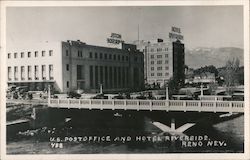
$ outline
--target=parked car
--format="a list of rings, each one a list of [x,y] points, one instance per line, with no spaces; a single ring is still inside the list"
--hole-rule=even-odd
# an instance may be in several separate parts
[[[91,99],[108,99],[108,96],[106,96],[103,94],[99,94],[95,96]]]

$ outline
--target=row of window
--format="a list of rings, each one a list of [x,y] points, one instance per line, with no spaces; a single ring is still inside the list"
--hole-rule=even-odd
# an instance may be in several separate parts
[[[99,88],[99,85],[102,84],[104,88],[121,88],[128,87],[129,81],[129,69],[128,67],[124,67],[106,66],[90,66],[89,70],[90,80],[90,87],[93,88]]]
[[[159,60],[157,61],[156,62],[158,64],[162,64],[162,60]],[[168,64],[170,62],[167,60],[165,60],[165,64]],[[152,61],[149,63],[154,64],[155,64],[155,62],[155,61]]]
[[[22,58],[26,58],[25,57],[25,52],[20,52],[20,54],[19,54],[16,52],[13,53],[13,58],[20,58],[18,57]],[[37,51],[35,51],[33,55],[33,57],[39,57],[39,52]],[[30,58],[31,56],[32,58],[32,51],[31,53],[30,51],[26,53],[27,56],[26,57]],[[42,57],[46,56],[46,51],[42,50],[44,51],[41,51],[41,55]],[[49,50],[49,56],[52,56],[53,54],[53,50]],[[12,58],[12,53],[8,53],[8,59]]]
[[[163,76],[163,73],[158,73],[156,74],[159,78],[159,76]],[[169,73],[167,72],[166,71],[165,76],[169,76]],[[151,73],[152,78],[154,75],[155,77],[155,73]]]
[[[21,67],[16,66],[12,67],[8,67],[8,79],[9,81],[14,80],[19,80],[20,77],[20,80],[25,80],[27,77],[27,80],[32,80],[32,77],[34,77],[34,80],[39,80],[39,75],[41,72],[41,76],[42,80],[46,80],[47,78],[46,73],[46,65],[40,65],[42,66],[35,65],[33,66],[19,66]],[[49,80],[53,80],[54,79],[53,74],[53,65],[48,65],[47,67],[49,67]],[[19,68],[20,70],[20,75],[19,72]],[[34,70],[34,72],[31,71]],[[34,76],[31,75],[34,74]]]
[[[163,69],[161,65],[160,67],[157,67],[157,70],[162,70]],[[169,70],[169,67],[167,66],[166,65],[165,70]],[[151,67],[151,71],[154,71],[155,68],[153,67]]]
[[[157,58],[162,58],[164,56],[162,55],[156,55]],[[165,54],[165,58],[168,58],[168,54]],[[150,58],[153,59],[154,57],[154,55],[151,55]]]
[[[89,52],[89,58],[92,59],[97,59],[112,60],[125,61],[129,61],[129,57],[128,56],[113,54],[114,55],[106,53],[105,53]],[[83,57],[83,55],[82,51],[78,50],[77,55],[79,57]],[[136,62],[138,61],[138,57],[135,56],[134,59],[135,63]],[[70,51],[66,50],[66,56],[69,56],[69,52]],[[143,61],[143,58],[140,60]]]
[[[150,48],[150,52],[157,52],[168,51],[168,48],[155,48],[157,49],[153,48]]]
[[[107,60],[107,59],[111,60],[126,61],[124,60],[128,61],[129,60],[128,56],[120,55],[112,54],[114,55],[105,53],[99,53],[99,55],[96,51],[95,53],[89,52],[89,58],[99,59],[97,58]]]

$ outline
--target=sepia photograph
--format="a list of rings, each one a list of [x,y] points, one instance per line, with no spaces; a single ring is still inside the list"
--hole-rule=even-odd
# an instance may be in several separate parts
[[[90,155],[125,155],[119,159],[130,159],[129,155],[149,155],[154,160],[156,154],[166,158],[174,155],[179,159],[186,159],[185,154],[192,154],[200,157],[209,154],[208,158],[217,158],[209,156],[218,154],[217,159],[222,158],[222,154],[229,154],[231,158],[238,154],[243,160],[249,153],[249,101],[249,47],[249,36],[246,16],[249,12],[248,1],[235,1],[231,4],[215,3],[184,3],[162,2],[154,3],[149,1],[118,3],[113,2],[107,3],[65,2],[49,3],[35,2],[31,4],[11,1],[6,1],[2,7],[4,14],[1,22],[4,26],[1,31],[1,86],[1,141],[1,154],[5,155],[3,159],[10,157],[34,156],[51,155],[83,156]]]

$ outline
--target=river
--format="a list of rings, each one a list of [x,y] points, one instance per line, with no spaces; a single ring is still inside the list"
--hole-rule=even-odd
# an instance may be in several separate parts
[[[14,138],[10,138],[7,143],[7,154],[82,154],[105,153],[235,153],[244,152],[244,114],[242,116],[210,126],[197,126],[193,127],[186,132],[185,135],[179,135],[161,134],[162,131],[151,123],[149,119],[145,118],[143,130],[134,128],[113,128],[97,127],[99,128],[91,127],[75,127],[69,126],[50,128],[45,127],[36,131],[35,133],[27,136],[14,136]],[[190,138],[187,140],[169,140],[172,138],[179,138],[183,137]],[[201,140],[191,140],[196,137],[201,138]],[[151,140],[156,137],[155,141]],[[147,137],[147,140],[142,138]]]

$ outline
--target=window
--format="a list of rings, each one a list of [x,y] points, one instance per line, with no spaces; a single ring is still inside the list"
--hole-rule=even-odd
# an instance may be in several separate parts
[[[49,65],[49,79],[52,80],[54,79],[53,74],[53,65]]]
[[[99,58],[98,57],[98,55],[95,51],[95,59]]]
[[[11,67],[8,67],[8,80],[10,81],[11,80],[11,76],[12,72],[11,71]]]
[[[28,52],[28,57],[31,57],[31,52]]]
[[[42,65],[42,79],[45,80],[46,80],[46,66],[44,65]]]
[[[165,64],[168,64],[168,60],[165,60]]]
[[[14,68],[14,79],[17,80],[18,80],[18,67],[16,65]]]
[[[67,88],[69,88],[69,81],[67,81],[66,86],[67,84]]]
[[[154,69],[154,67],[151,67],[151,71],[155,70]]]
[[[31,77],[31,66],[28,66],[28,80],[29,80],[33,79]]]
[[[165,51],[168,51],[168,48],[165,48]]]
[[[14,53],[14,58],[17,58],[17,53]]]
[[[92,52],[89,52],[89,58],[92,58]]]
[[[162,48],[157,48],[157,52],[161,52],[162,50]]]
[[[157,70],[162,70],[162,67],[157,67]]]
[[[166,65],[165,70],[169,70],[169,67],[167,66]]]
[[[82,52],[83,51],[78,50],[78,57],[83,57]]]
[[[66,56],[69,56],[69,53],[67,49],[66,52]]]
[[[138,58],[136,57],[134,57],[134,61],[137,62]]]
[[[11,57],[11,53],[8,53],[8,59],[12,58]]]
[[[122,56],[122,61],[124,61],[124,56]]]
[[[151,73],[151,76],[154,76],[154,73]]]
[[[38,65],[35,65],[34,72],[35,70],[35,80],[38,80]]]
[[[24,80],[25,78],[25,70],[24,66],[21,66],[21,80]]]
[[[157,58],[162,58],[162,55],[157,55]]]
[[[154,58],[154,55],[149,56],[152,58]]]
[[[159,60],[158,59],[157,64],[162,64],[162,62],[163,61]]]
[[[169,73],[167,72],[166,71],[165,76],[169,76]]]
[[[120,61],[120,55],[118,55],[118,61]]]
[[[165,58],[168,58],[168,54],[165,54]]]
[[[45,55],[45,51],[42,51],[42,57],[46,56]]]
[[[154,61],[151,61],[151,64],[154,64]]]
[[[154,48],[152,48],[151,47],[150,52],[154,52]]]
[[[69,64],[66,64],[66,70],[69,71]]]
[[[116,60],[116,55],[113,55],[113,60]]]
[[[38,51],[35,51],[35,57],[38,57]]]
[[[21,52],[21,58],[25,57],[24,56],[24,52]]]
[[[157,76],[162,76],[162,73],[157,73]]]
[[[93,71],[93,66],[90,66],[89,70],[90,80],[90,86],[92,89],[94,85],[93,78],[93,74],[94,76]]]
[[[76,70],[76,74],[77,80],[85,79],[84,78],[84,66],[82,65],[77,65]]]
[[[53,50],[49,50],[49,56],[52,56],[53,54]]]
[[[107,59],[107,54],[105,52],[104,57],[104,59]]]
[[[128,56],[126,56],[126,61],[128,61]]]

